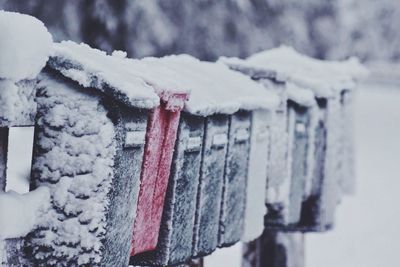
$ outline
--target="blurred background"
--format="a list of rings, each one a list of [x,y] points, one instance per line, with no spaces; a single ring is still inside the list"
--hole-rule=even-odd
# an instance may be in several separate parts
[[[214,60],[220,55],[245,57],[255,52],[282,44],[291,45],[299,51],[315,57],[333,59],[344,58],[354,54],[364,61],[400,61],[400,2],[396,0],[220,0],[194,0],[190,1],[170,0],[67,0],[0,0],[0,8],[11,11],[17,11],[33,15],[42,20],[49,29],[57,41],[66,40],[82,41],[94,47],[109,51],[117,49],[127,51],[130,57],[157,56],[175,53],[187,53],[205,60]]]
[[[65,40],[81,41],[106,51],[123,50],[131,57],[158,56],[169,54],[187,53],[204,60],[214,60],[223,55],[245,57],[261,50],[284,44],[292,46],[300,52],[322,59],[341,59],[357,55],[371,70],[371,75],[360,87],[356,101],[356,135],[358,192],[355,196],[345,199],[338,210],[335,230],[325,234],[311,234],[306,236],[306,267],[389,267],[400,266],[400,192],[400,55],[400,0],[194,0],[67,0],[0,0],[0,9],[31,14],[44,22],[56,41]],[[206,259],[206,266],[239,266],[240,249],[239,245],[230,249],[220,250],[213,256]]]

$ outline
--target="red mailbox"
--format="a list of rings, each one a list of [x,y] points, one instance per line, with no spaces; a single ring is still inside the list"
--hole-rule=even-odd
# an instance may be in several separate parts
[[[162,104],[154,110],[150,116],[147,128],[145,151],[142,165],[141,182],[138,200],[137,210],[133,233],[131,256],[135,255],[139,253],[156,249],[161,221],[163,207],[168,181],[175,143],[181,110],[187,98],[187,94],[183,93],[177,94],[161,94]]]

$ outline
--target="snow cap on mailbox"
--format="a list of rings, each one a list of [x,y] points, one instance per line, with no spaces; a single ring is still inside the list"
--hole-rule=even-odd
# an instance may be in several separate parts
[[[159,104],[159,98],[153,87],[126,67],[126,61],[135,61],[121,56],[121,53],[115,53],[111,56],[100,50],[94,49],[84,43],[78,44],[71,41],[62,41],[64,42],[54,44],[51,57],[49,61],[50,67],[57,70],[65,76],[77,82],[84,88],[94,88],[104,93],[129,106],[133,107],[149,109],[156,108]]]
[[[12,12],[8,12],[0,10],[0,31],[1,35],[0,42],[0,126],[13,126],[32,125],[36,107],[34,100],[34,83],[33,81],[47,62],[52,42],[52,37],[42,22],[31,16]]]
[[[320,97],[325,98],[333,96],[335,91],[340,91],[344,89],[350,90],[354,88],[357,80],[361,79],[367,75],[368,71],[360,64],[355,57],[345,61],[323,61],[303,55],[299,53],[291,47],[281,46],[280,47],[260,52],[255,54],[244,60],[233,58],[221,58],[221,61],[227,64],[234,69],[247,69],[253,76],[257,77],[258,75],[268,73],[270,78],[274,78],[279,81],[292,82],[298,86],[312,90],[316,97]]]
[[[184,111],[194,115],[203,116],[209,116],[213,114],[232,114],[239,110],[245,110],[268,109],[275,108],[278,103],[278,99],[276,95],[267,91],[260,85],[254,82],[249,78],[231,70],[223,64],[201,61],[188,55],[174,55],[165,57],[160,59],[150,58],[145,59],[145,61],[156,61],[163,65],[167,68],[175,71],[178,76],[176,80],[182,88],[188,88],[190,91],[190,98],[185,104]]]

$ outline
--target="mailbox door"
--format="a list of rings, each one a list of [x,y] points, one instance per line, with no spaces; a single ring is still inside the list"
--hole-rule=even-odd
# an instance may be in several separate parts
[[[305,107],[300,106],[295,103],[291,103],[289,106],[290,119],[289,120],[290,124],[289,129],[291,137],[290,139],[291,145],[291,185],[290,194],[289,217],[289,224],[297,224],[300,220],[301,209],[305,188],[307,172],[308,146],[308,140],[310,120],[308,109]]]
[[[186,115],[182,121],[182,132],[185,132],[181,139],[184,145],[179,151],[180,157],[176,162],[174,173],[176,184],[175,200],[170,248],[170,255],[168,264],[173,265],[184,262],[191,257],[193,248],[193,236],[197,199],[197,193],[199,184],[204,132],[205,118],[196,116]]]
[[[205,132],[203,146],[203,159],[202,163],[196,210],[194,241],[193,255],[198,256],[208,255],[217,248],[218,242],[219,221],[221,208],[222,193],[225,161],[228,141],[229,117],[225,115],[214,115],[206,119]]]
[[[239,241],[243,233],[244,227],[244,218],[246,199],[247,174],[250,145],[251,112],[245,111],[239,111],[230,117],[230,126],[228,140],[229,138],[228,146],[225,169],[220,223],[219,236],[219,247],[229,246]]]
[[[148,265],[152,266],[167,265],[174,265],[184,262],[190,258],[192,254],[194,221],[196,208],[196,203],[199,180],[204,129],[204,118],[183,113],[180,122],[171,171],[165,202],[157,248],[153,251],[142,253],[132,257],[130,263],[133,265]]]
[[[146,141],[141,176],[141,182],[139,194],[137,213],[134,225],[131,256],[143,252],[156,249],[157,244],[164,202],[172,160],[178,126],[179,125],[180,111],[183,101],[179,95],[174,99],[173,95],[168,101],[162,102],[160,106],[155,109],[150,116],[147,128]],[[174,106],[173,103],[179,103],[178,107]]]
[[[269,168],[267,183],[267,190],[266,203],[268,210],[265,222],[267,226],[275,226],[286,225],[289,220],[289,214],[288,210],[290,199],[289,200],[291,184],[290,186],[291,179],[289,177],[289,163],[288,159],[291,152],[289,149],[288,130],[288,119],[286,106],[276,111],[273,118],[273,126],[271,129]]]
[[[353,91],[346,90],[341,93],[341,118],[342,124],[341,131],[342,129],[341,142],[343,150],[342,165],[342,181],[341,183],[342,187],[342,191],[346,194],[354,194],[356,186],[354,166],[354,142],[353,129],[354,125],[353,98]]]
[[[267,211],[265,204],[265,200],[267,181],[269,149],[269,144],[271,121],[271,112],[267,110],[257,110],[252,113],[251,132],[251,144],[249,159],[247,186],[246,206],[245,213],[245,227],[243,236],[243,240],[246,242],[253,240],[261,235],[264,229],[264,217]]]

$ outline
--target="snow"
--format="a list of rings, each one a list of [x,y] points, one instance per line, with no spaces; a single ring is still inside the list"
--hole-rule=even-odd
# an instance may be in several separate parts
[[[42,22],[32,16],[0,10],[0,31],[1,35],[0,40],[0,79],[5,79],[16,82],[25,79],[34,79],[45,65],[48,59],[52,43],[52,37]]]
[[[41,219],[41,215],[48,209],[50,201],[50,193],[48,187],[42,187],[25,194],[19,194],[13,191],[10,191],[6,193],[0,191],[0,240],[5,239],[23,237],[27,235],[32,230],[37,226]]]
[[[336,226],[333,231],[325,234],[306,235],[307,254],[306,259],[306,266],[315,267],[323,266],[328,267],[350,267],[361,266],[365,267],[386,266],[397,266],[399,262],[398,256],[400,235],[400,209],[398,204],[400,200],[398,191],[399,185],[398,175],[400,171],[399,158],[400,144],[399,140],[400,132],[399,122],[400,118],[400,92],[398,87],[389,87],[381,84],[375,86],[361,87],[355,99],[355,128],[357,189],[355,195],[344,199],[337,212],[337,219]]]
[[[354,58],[342,62],[336,61],[322,61],[300,54],[292,48],[284,46],[280,47],[258,53],[251,56],[245,60],[234,58],[221,58],[220,61],[236,69],[254,69],[254,71],[263,71],[272,78],[281,81],[290,81],[301,87],[312,90],[317,97],[332,97],[337,90],[350,89],[355,87],[355,82],[363,78],[367,75],[368,71]]]
[[[162,58],[146,58],[139,60],[126,58],[126,53],[119,51],[114,51],[111,56],[99,50],[91,48],[84,44],[77,44],[70,41],[54,44],[54,49],[50,61],[50,65],[61,72],[65,76],[71,78],[85,87],[94,87],[103,91],[110,90],[106,87],[114,88],[117,92],[113,95],[134,106],[145,108],[154,108],[158,103],[158,96],[168,100],[171,95],[177,94],[190,93],[189,101],[185,105],[185,110],[196,115],[206,116],[217,113],[231,114],[239,110],[270,109],[277,105],[278,99],[273,93],[265,91],[262,86],[254,82],[249,78],[230,70],[226,65],[208,62],[202,62],[188,55],[170,56]]]
[[[112,56],[108,55],[103,51],[92,48],[85,44],[78,44],[71,41],[62,41],[64,42],[54,44],[50,60],[49,62],[51,67],[58,70],[65,76],[77,82],[84,87],[93,87],[104,92],[110,93],[122,101],[134,107],[151,109],[159,105],[159,98],[154,89],[135,72],[135,60],[125,58],[125,54],[120,51],[114,52]]]
[[[188,55],[174,55],[158,59],[154,58],[148,58],[143,60],[155,64],[153,65],[161,64],[170,69],[176,71],[176,81],[180,87],[189,89],[190,93],[189,99],[185,104],[185,111],[195,115],[208,116],[216,113],[223,114],[232,114],[239,110],[272,109],[278,105],[279,99],[274,93],[265,90],[262,85],[256,83],[249,78],[234,71],[232,71],[224,64],[201,61]]]
[[[298,86],[290,82],[287,82],[286,85],[287,95],[288,99],[289,99],[297,103],[306,107],[311,107],[316,105],[316,102],[314,94],[311,90],[305,89]]]
[[[7,171],[6,178],[7,176],[6,188],[6,192],[11,190],[21,194],[29,192],[29,181],[31,172],[32,154],[33,149],[34,127],[10,127],[8,136]]]
[[[33,125],[33,121],[36,110],[36,105],[34,101],[35,93],[35,81],[25,80],[15,83],[9,80],[0,80],[0,127],[18,126],[29,125]]]

